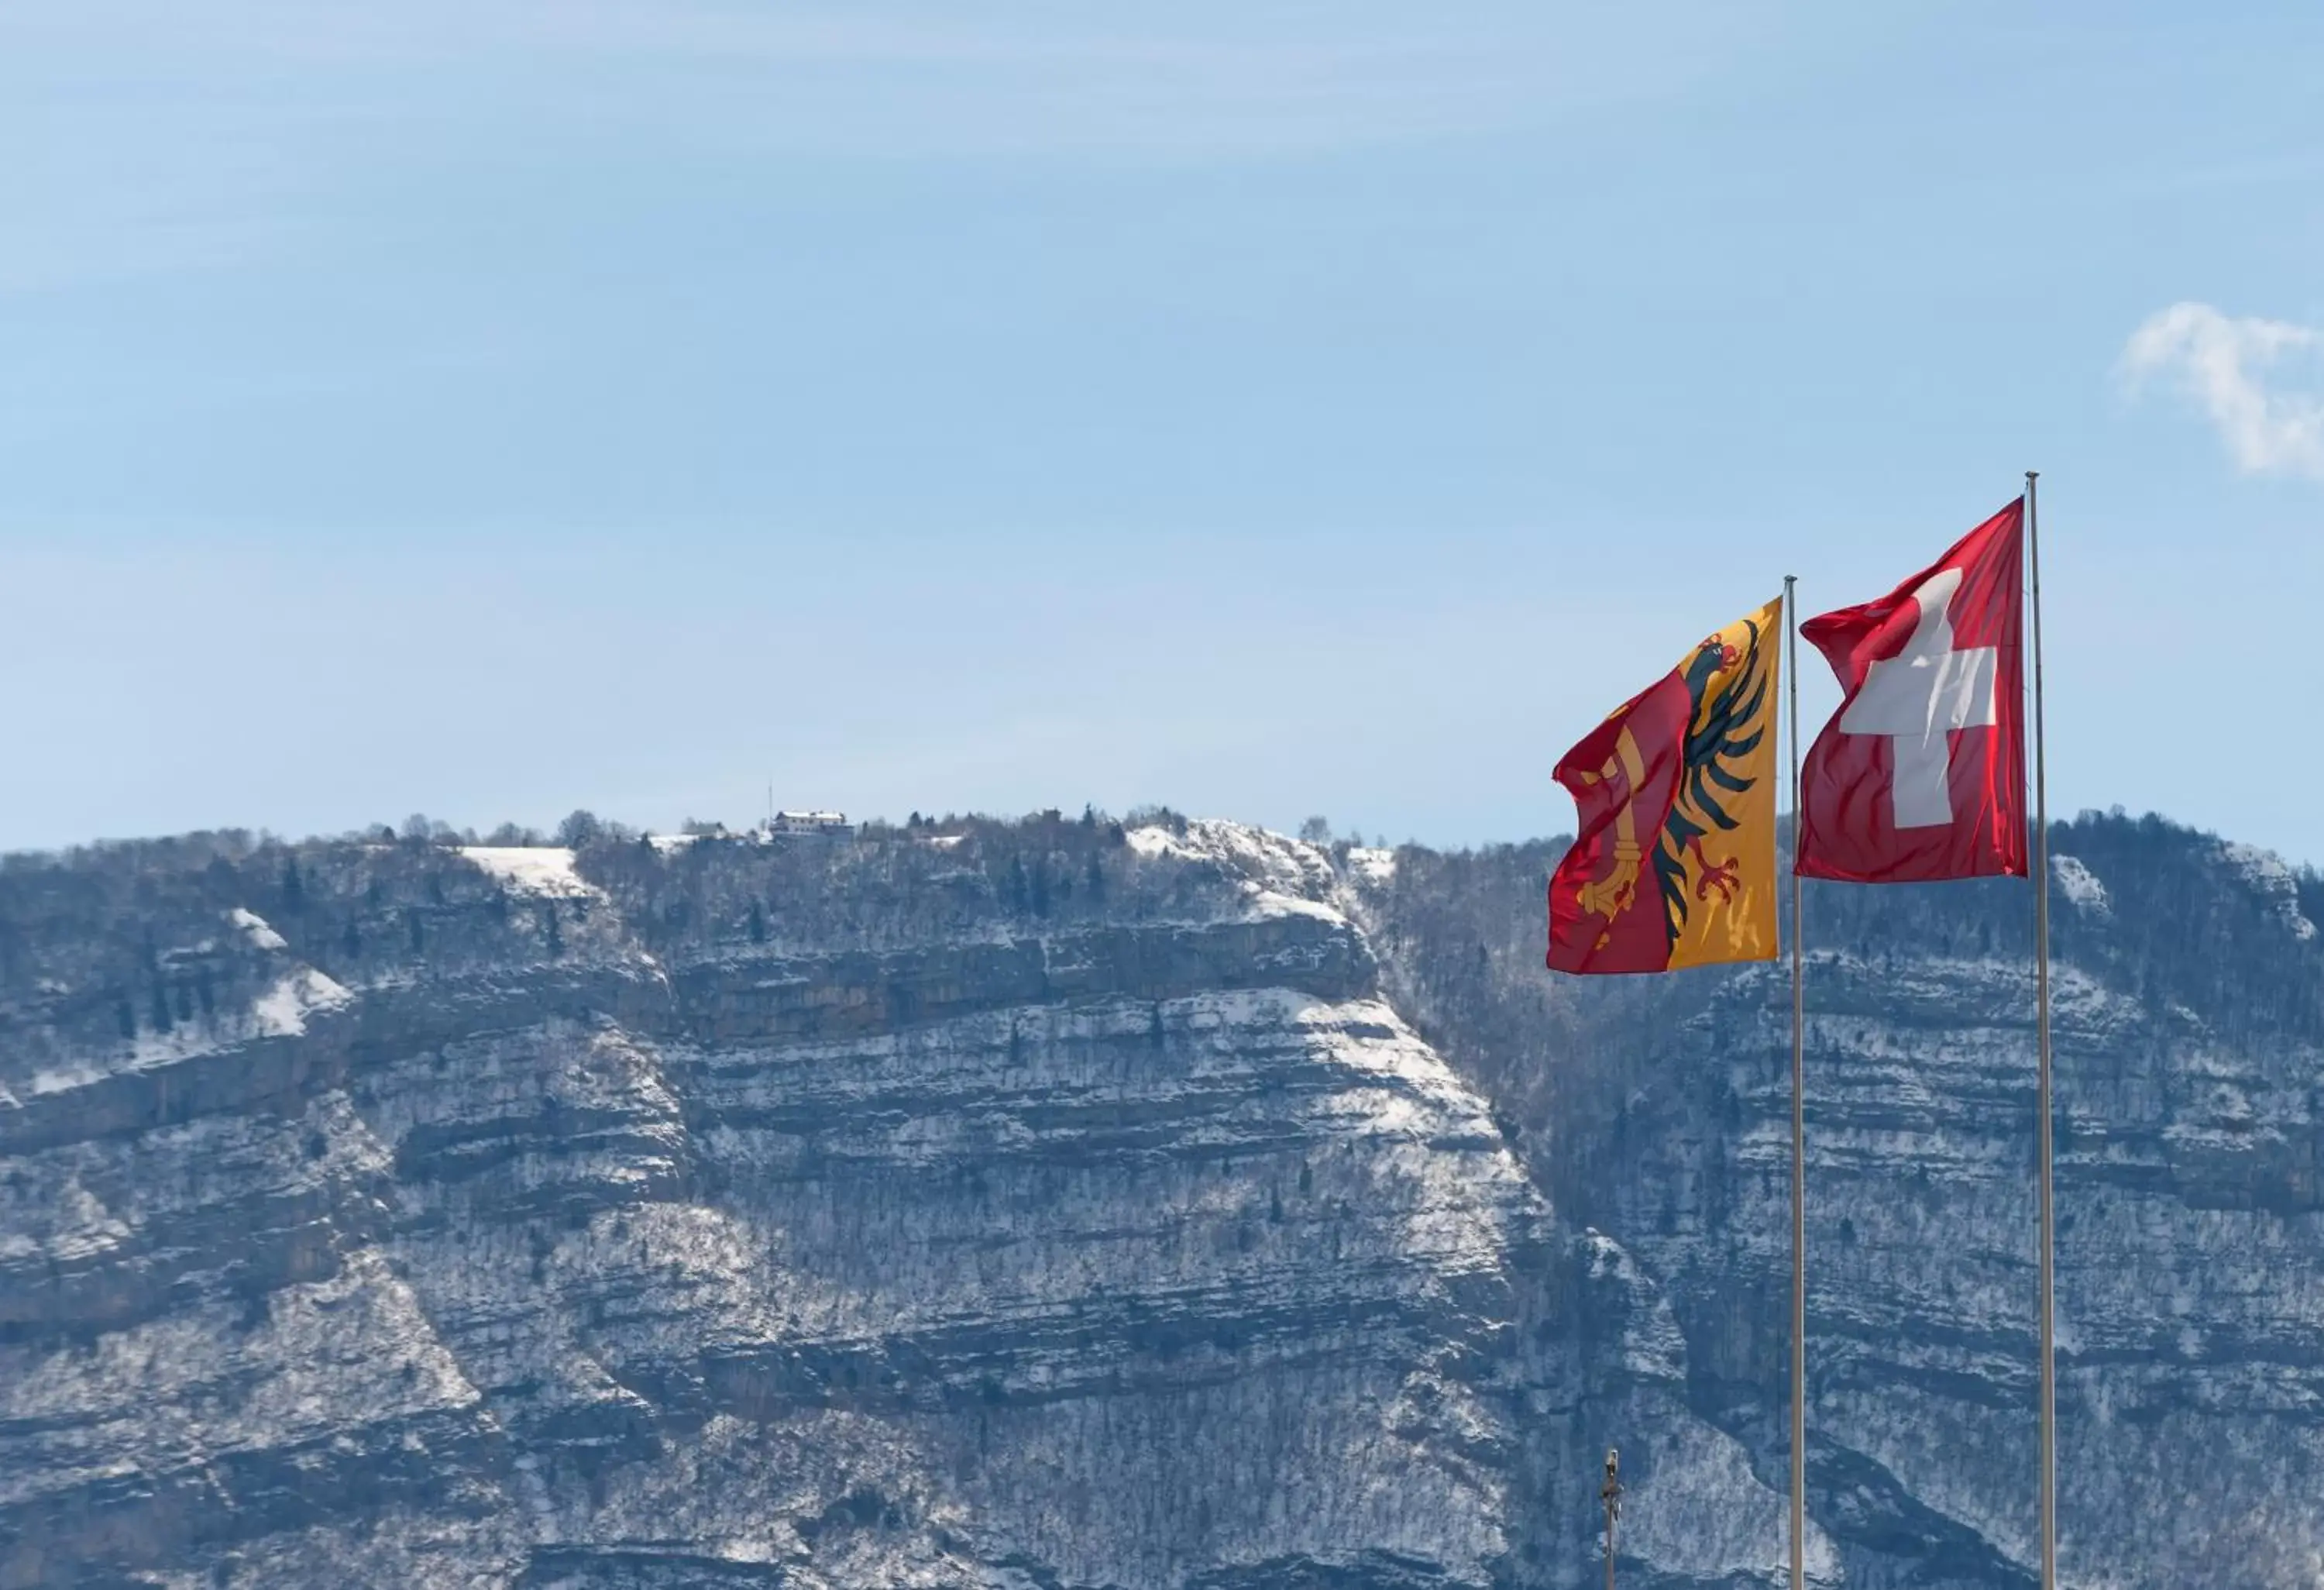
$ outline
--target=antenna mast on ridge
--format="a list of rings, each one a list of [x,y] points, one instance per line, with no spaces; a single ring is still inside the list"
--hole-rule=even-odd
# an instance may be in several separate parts
[[[1600,1493],[1606,1512],[1605,1564],[1607,1590],[1615,1590],[1616,1536],[1622,1489],[1618,1477],[1618,1450],[1610,1447],[1606,1453],[1603,1484]]]

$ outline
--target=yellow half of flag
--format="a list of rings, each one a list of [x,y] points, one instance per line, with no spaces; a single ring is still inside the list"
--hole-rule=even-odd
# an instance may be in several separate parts
[[[1781,597],[1705,640],[1676,670],[1688,687],[1689,716],[1676,786],[1653,854],[1653,869],[1670,938],[1669,967],[1772,959],[1777,956],[1777,799],[1776,724],[1783,615]]]

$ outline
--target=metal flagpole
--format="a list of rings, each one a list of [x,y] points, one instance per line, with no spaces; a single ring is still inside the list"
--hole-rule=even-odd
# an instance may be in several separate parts
[[[1787,642],[1784,665],[1789,677],[1789,737],[1794,827],[1791,956],[1792,997],[1792,1213],[1793,1287],[1792,1290],[1790,1567],[1793,1590],[1804,1590],[1805,1458],[1805,1357],[1803,1034],[1803,886],[1798,864],[1803,834],[1803,808],[1801,800],[1795,577],[1785,576],[1784,591]]]
[[[2041,1590],[2056,1590],[2056,1497],[2052,1063],[2048,852],[2039,547],[2035,471],[2026,471],[2025,501],[2031,578],[2035,812],[2033,868],[2036,918],[2036,948],[2039,1231],[2039,1334]]]

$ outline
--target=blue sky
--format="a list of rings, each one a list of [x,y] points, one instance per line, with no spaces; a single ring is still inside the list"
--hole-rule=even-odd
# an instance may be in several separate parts
[[[0,17],[0,847],[226,825],[331,832],[422,809],[456,823],[548,822],[578,804],[642,824],[754,816],[765,797],[875,813],[1165,801],[1196,811],[1458,844],[1570,827],[1551,763],[1595,718],[1796,572],[1811,612],[1880,593],[2043,472],[2053,810],[2123,803],[2318,860],[2310,676],[2324,567],[2324,10],[2306,5],[1697,5],[1060,4],[740,5],[697,0],[430,0],[329,8],[282,0],[15,0]],[[1804,697],[1812,721],[1833,699],[1818,663]]]

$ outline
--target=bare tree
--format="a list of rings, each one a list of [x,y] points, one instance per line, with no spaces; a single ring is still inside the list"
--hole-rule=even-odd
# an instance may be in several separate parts
[[[598,839],[604,833],[604,826],[595,815],[585,809],[576,809],[559,822],[555,834],[555,841],[558,846],[576,849],[584,847]]]

